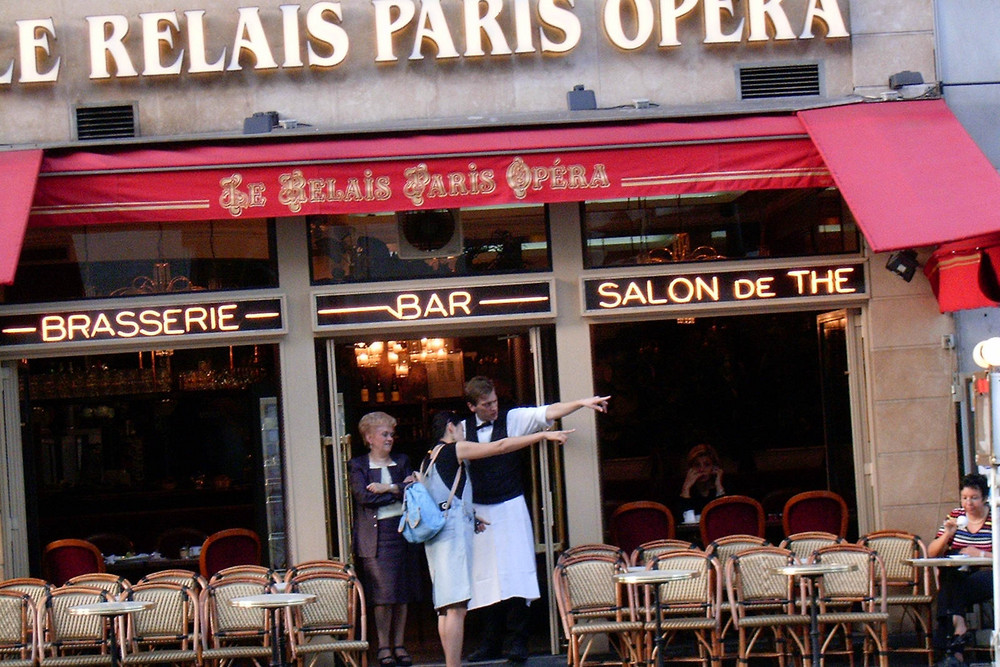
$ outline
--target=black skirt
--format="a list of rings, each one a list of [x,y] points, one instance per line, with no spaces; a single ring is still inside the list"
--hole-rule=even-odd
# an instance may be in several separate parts
[[[359,558],[361,579],[367,603],[376,605],[409,603],[418,600],[419,582],[417,566],[418,555],[414,546],[407,542],[398,531],[399,517],[378,520],[378,533],[377,556],[373,558]]]

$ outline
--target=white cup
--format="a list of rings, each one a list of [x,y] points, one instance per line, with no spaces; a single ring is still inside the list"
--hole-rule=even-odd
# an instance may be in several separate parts
[[[696,521],[695,514],[694,510],[687,510],[683,512],[683,523],[693,523]]]

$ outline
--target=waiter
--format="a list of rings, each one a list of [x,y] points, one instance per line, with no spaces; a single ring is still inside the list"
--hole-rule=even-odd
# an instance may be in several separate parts
[[[469,661],[493,660],[501,656],[506,634],[511,639],[506,656],[511,662],[522,663],[528,659],[529,604],[539,597],[533,532],[522,483],[524,450],[469,462],[476,517],[489,523],[486,530],[476,534],[473,540],[473,591],[469,609],[484,608],[483,636],[479,647],[467,657]],[[606,412],[608,397],[594,397],[536,407],[514,408],[501,415],[493,381],[478,375],[465,384],[465,398],[471,413],[465,424],[466,439],[484,442],[533,433],[549,428],[554,421],[584,407],[600,412]]]

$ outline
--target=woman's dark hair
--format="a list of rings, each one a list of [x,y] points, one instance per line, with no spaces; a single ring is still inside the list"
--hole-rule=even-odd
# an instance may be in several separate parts
[[[984,475],[976,473],[964,475],[961,480],[960,489],[969,488],[978,490],[981,494],[982,498],[985,499],[988,497],[989,491],[988,481]]]
[[[442,411],[435,414],[432,419],[431,426],[431,433],[433,441],[438,441],[444,436],[446,428],[449,423],[454,424],[458,424],[462,422],[462,418],[452,411]]]

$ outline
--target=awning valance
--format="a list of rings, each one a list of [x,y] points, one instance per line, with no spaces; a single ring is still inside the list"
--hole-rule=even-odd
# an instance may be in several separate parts
[[[923,247],[1000,231],[1000,176],[942,100],[857,104],[802,111],[797,113],[817,147],[870,245],[876,251]]]
[[[941,312],[1000,306],[1000,233],[988,235],[941,245],[930,257],[923,268],[937,298]]]
[[[415,134],[337,139],[247,143],[46,155],[31,216],[31,225],[65,225],[122,222],[173,221],[402,210],[644,197],[726,190],[821,187],[833,184],[828,172],[798,119],[793,116],[761,116],[692,122],[648,122],[612,125]]]
[[[36,183],[42,156],[42,150],[0,152],[0,174],[3,180],[3,192],[0,196],[0,284],[10,284],[14,280]]]

